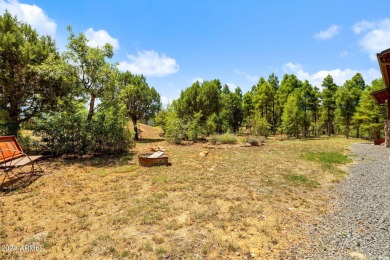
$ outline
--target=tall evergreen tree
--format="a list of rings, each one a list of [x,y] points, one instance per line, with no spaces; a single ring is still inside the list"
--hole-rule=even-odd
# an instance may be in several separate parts
[[[292,74],[291,75],[287,74],[285,74],[280,84],[280,86],[276,93],[277,107],[278,118],[280,118],[280,120],[283,114],[284,108],[288,98],[290,94],[291,93],[296,89],[300,87],[302,83],[300,80],[298,80],[296,76]],[[276,123],[281,125],[281,122]]]
[[[286,103],[284,109],[282,117],[282,125],[285,132],[290,136],[295,134],[296,137],[299,138],[300,130],[301,125],[304,117],[304,114],[301,108],[300,97],[300,93],[299,89],[296,89],[289,95]]]
[[[356,82],[352,80],[347,80],[344,85],[340,87],[337,91],[335,95],[336,103],[336,121],[340,124],[341,128],[344,128],[345,134],[348,139],[350,134],[350,129],[353,117],[356,111],[357,106],[358,106],[362,90]]]
[[[335,95],[338,88],[338,87],[333,81],[333,79],[331,75],[327,75],[329,76],[325,77],[322,83],[322,87],[323,89],[321,97],[322,97],[322,107],[321,116],[322,118],[328,135],[334,134],[334,120],[335,116],[336,104]]]
[[[271,108],[272,118],[271,123],[272,131],[275,135],[276,131],[277,118],[276,107],[276,102],[277,102],[276,98],[276,94],[279,88],[279,81],[277,76],[273,73],[269,76],[268,81],[268,83],[270,87],[270,91],[269,95],[268,95]]]
[[[231,130],[234,132],[237,132],[242,123],[243,119],[242,100],[240,94],[241,90],[238,86],[233,92],[226,93],[226,89],[222,95],[222,100],[223,106],[220,114],[220,118],[222,121],[224,126],[222,128],[224,131]]]
[[[353,118],[353,124],[360,125],[362,133],[364,137],[372,137],[374,131],[381,132],[383,128],[384,123],[387,117],[387,110],[386,106],[382,106],[377,104],[371,93],[385,88],[384,83],[382,79],[377,79],[372,82],[371,86],[366,87],[361,96],[361,98],[355,114]]]

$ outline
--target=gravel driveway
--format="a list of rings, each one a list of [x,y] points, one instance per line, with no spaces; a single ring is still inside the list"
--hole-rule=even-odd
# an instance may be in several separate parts
[[[309,224],[305,228],[312,239],[311,244],[308,248],[295,248],[291,250],[296,259],[390,259],[390,148],[386,149],[383,145],[377,146],[370,144],[353,144],[351,148],[355,163],[349,167],[349,174],[348,178],[334,189],[336,199],[331,202],[335,205],[334,212],[328,215],[317,224]]]

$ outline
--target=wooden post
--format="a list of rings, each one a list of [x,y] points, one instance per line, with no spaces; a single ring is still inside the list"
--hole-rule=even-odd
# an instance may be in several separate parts
[[[387,89],[387,120],[390,120],[390,85]]]

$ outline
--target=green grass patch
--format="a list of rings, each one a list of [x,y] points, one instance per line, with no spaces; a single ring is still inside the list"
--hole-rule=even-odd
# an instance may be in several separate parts
[[[348,157],[348,156],[338,152],[309,152],[307,153],[306,154],[306,159],[310,161],[314,161],[319,162],[323,164],[343,164],[348,163],[353,161]]]
[[[288,174],[283,176],[284,178],[285,179],[294,185],[299,186],[306,186],[312,188],[314,188],[320,185],[317,181],[312,180],[303,175],[293,174]]]
[[[216,143],[219,144],[236,144],[237,142],[237,138],[232,134],[222,134],[224,135],[219,135],[215,136]]]
[[[94,170],[90,173],[92,174],[100,176],[104,176],[103,177],[108,175],[110,172],[108,170],[104,169],[97,169],[95,170]]]
[[[135,165],[122,165],[124,166],[119,166],[114,168],[113,171],[116,173],[122,173],[131,172],[137,168],[137,166]]]

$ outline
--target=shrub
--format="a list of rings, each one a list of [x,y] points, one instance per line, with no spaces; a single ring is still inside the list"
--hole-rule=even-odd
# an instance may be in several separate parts
[[[89,125],[90,139],[88,150],[93,153],[118,154],[126,152],[133,144],[132,137],[132,133],[127,122],[125,118],[118,109],[112,108],[103,109],[98,112],[90,123]]]
[[[256,135],[257,136],[263,136],[268,137],[270,133],[270,125],[264,117],[252,117],[247,120],[246,125],[251,127],[252,134]]]
[[[216,137],[217,141],[217,143],[224,144],[236,144],[237,142],[237,141],[236,137],[232,134],[222,134],[224,135],[219,135]]]
[[[22,130],[23,131],[19,131],[18,136],[17,138],[19,143],[23,150],[26,154],[30,154],[37,153],[39,148],[39,142],[31,137],[31,132]]]
[[[209,141],[212,145],[216,145],[217,141],[217,136],[213,135],[215,136],[211,136],[209,139]]]
[[[255,138],[249,138],[245,141],[247,141],[247,143],[251,144],[253,146],[258,146],[259,144],[259,140]]]
[[[217,115],[214,112],[212,115],[207,118],[206,123],[206,127],[205,125],[206,131],[207,135],[212,134],[217,132],[218,119],[219,120]]]
[[[202,115],[202,113],[200,112],[194,114],[193,118],[189,119],[188,122],[188,130],[187,134],[188,140],[195,141],[202,137],[206,134],[205,128],[201,121]]]
[[[201,121],[202,113],[195,113],[194,117],[188,118],[183,119],[178,117],[178,115],[174,112],[169,112],[166,118],[167,122],[166,123],[166,130],[165,134],[169,139],[170,142],[178,144],[183,140],[187,140],[196,141],[202,137],[206,134],[205,128]]]
[[[175,112],[171,112],[166,115],[165,135],[170,139],[168,140],[172,143],[179,144],[182,139],[183,141],[186,137],[187,127],[183,120],[178,117]]]
[[[88,135],[86,129],[86,113],[82,112],[71,113],[65,112],[56,112],[49,115],[44,119],[38,120],[34,133],[36,135],[41,136],[43,140],[51,151],[56,155],[67,154],[76,154],[81,155],[87,153],[88,141]]]
[[[93,153],[116,154],[126,152],[132,145],[132,134],[122,112],[121,114],[118,108],[113,107],[107,108],[102,108],[98,111],[90,122],[87,121],[87,114],[85,108],[72,105],[65,111],[52,113],[45,118],[38,120],[34,131],[34,135],[39,135],[54,155],[71,154],[84,155],[82,154]]]

